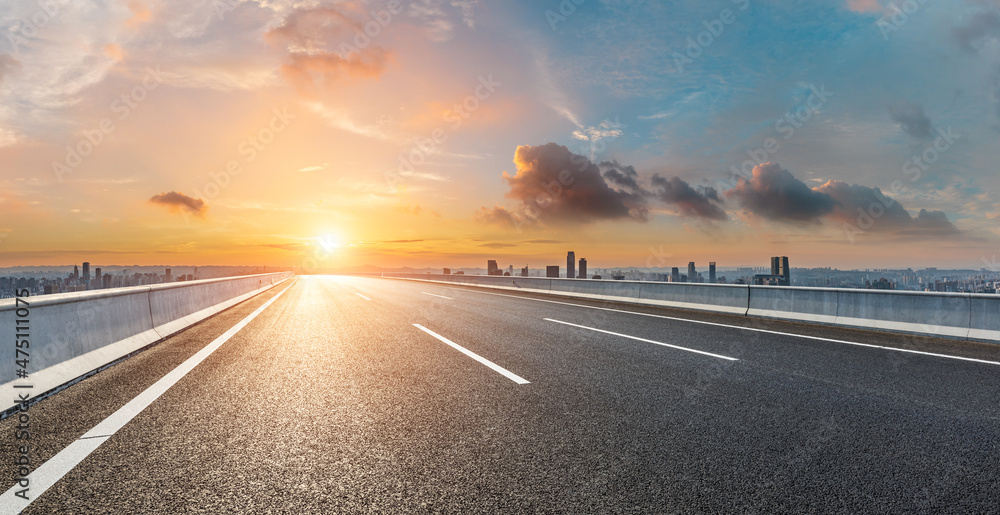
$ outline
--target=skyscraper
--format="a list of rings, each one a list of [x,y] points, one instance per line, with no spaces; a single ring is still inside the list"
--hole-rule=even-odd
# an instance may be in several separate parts
[[[579,263],[579,268],[578,277],[583,279],[587,279],[587,258],[580,258]]]
[[[680,278],[679,269],[678,267],[672,267],[671,274],[671,282],[680,282]]]
[[[499,269],[496,260],[488,260],[488,275],[498,275]]]
[[[88,262],[83,262],[83,282],[89,284],[90,280],[90,263]]]
[[[166,283],[172,282],[172,271],[170,268],[166,268],[168,269],[165,269],[165,282],[168,282]]]
[[[95,278],[94,285],[95,285],[94,289],[100,289],[103,287],[102,278],[102,274],[101,267],[100,269],[99,267],[95,269]]]
[[[790,286],[790,276],[789,259],[787,256],[783,256],[780,263],[781,267],[781,271],[780,275],[782,276],[781,282],[779,284],[783,286]]]
[[[575,255],[575,251],[569,251],[567,255],[567,267],[566,278],[576,278],[575,270],[576,264]]]
[[[716,266],[716,262],[709,262],[709,283],[715,284],[717,281]]]
[[[529,268],[530,267],[526,266],[525,267],[521,269],[521,276],[524,277],[529,277]]]
[[[79,280],[79,267],[76,265],[74,265],[73,278],[74,282],[78,282]]]
[[[697,273],[696,269],[695,262],[689,262],[688,267],[688,281],[693,283],[697,282]]]
[[[546,266],[546,278],[559,278],[559,265]]]

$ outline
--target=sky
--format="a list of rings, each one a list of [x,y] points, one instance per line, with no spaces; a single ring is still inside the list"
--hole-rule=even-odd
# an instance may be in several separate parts
[[[771,255],[788,255],[793,266],[849,268],[1000,267],[1000,176],[1000,3],[995,0],[701,0],[697,1],[589,0],[152,1],[1,0],[0,19],[0,266],[94,264],[284,265],[306,271],[361,266],[484,267],[487,258],[518,267],[564,263],[567,249],[589,259],[590,267],[684,265],[716,260],[720,266],[767,266]]]

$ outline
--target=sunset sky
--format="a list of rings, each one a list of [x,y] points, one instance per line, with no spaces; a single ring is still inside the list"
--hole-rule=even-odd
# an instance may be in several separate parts
[[[317,268],[360,266],[482,266],[492,257],[505,266],[563,264],[567,249],[596,266],[685,266],[688,261],[767,266],[769,255],[790,255],[793,266],[871,267],[981,267],[1000,258],[1000,7],[995,0],[815,0],[704,0],[683,2],[627,0],[451,0],[310,2],[254,1],[3,1],[0,14],[0,238],[0,266],[94,264],[266,265]]]

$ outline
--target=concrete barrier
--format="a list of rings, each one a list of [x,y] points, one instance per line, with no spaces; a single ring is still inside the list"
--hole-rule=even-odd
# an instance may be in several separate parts
[[[1000,341],[1000,295],[972,294],[970,298],[970,327],[968,339]]]
[[[291,272],[239,277],[39,296],[28,298],[28,378],[18,379],[14,366],[0,366],[0,413],[16,406],[17,395],[27,392],[34,398],[56,389],[202,320],[226,308],[264,291],[292,276]],[[0,333],[13,339],[17,307],[15,299],[2,299],[0,303]],[[14,389],[15,380],[18,384],[31,384],[31,389]]]
[[[838,312],[835,324],[873,329],[907,332],[967,339],[969,333],[971,308],[969,294],[951,293],[913,292],[869,290],[853,290],[846,289],[838,291]]]
[[[647,282],[642,284],[640,298],[644,303],[677,308],[745,315],[747,311],[748,296],[747,285],[732,285],[712,284]]]
[[[383,274],[387,277],[502,289],[528,291],[571,297],[715,312],[889,331],[921,334],[953,338],[1000,342],[1000,295],[821,288],[620,281],[573,279],[555,279],[460,275]]]
[[[606,286],[610,283],[599,280],[576,279],[549,279],[549,293],[557,294],[579,298],[584,298],[600,300],[605,300],[610,292]]]
[[[765,286],[749,286],[749,301],[747,315],[752,316],[820,323],[833,324],[837,323],[839,300],[839,289]]]

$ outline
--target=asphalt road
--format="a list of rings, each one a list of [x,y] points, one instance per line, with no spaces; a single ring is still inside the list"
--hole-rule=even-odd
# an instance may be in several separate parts
[[[477,512],[670,513],[889,512],[1000,513],[1000,346],[736,317],[376,278],[307,276],[242,303],[31,407],[34,467],[70,446],[123,406],[267,302],[274,302],[95,448],[30,505],[23,513],[292,513]],[[13,417],[0,422],[5,489],[14,483]]]

